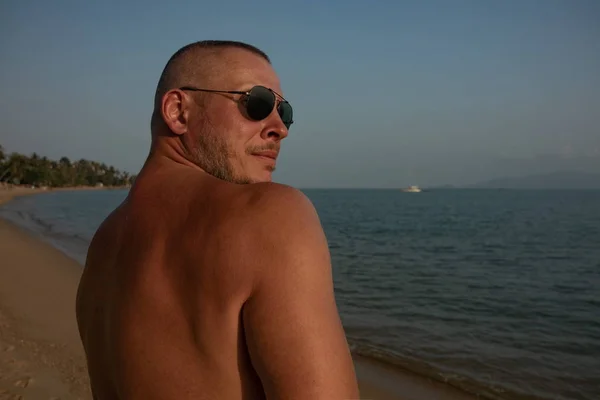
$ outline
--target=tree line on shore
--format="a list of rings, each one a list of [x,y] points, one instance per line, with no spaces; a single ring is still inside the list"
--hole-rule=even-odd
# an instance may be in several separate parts
[[[82,159],[73,162],[68,157],[63,157],[58,160],[51,160],[34,152],[29,156],[14,152],[7,154],[4,148],[0,144],[0,183],[19,185],[29,185],[41,187],[107,186],[127,186],[131,185],[136,176],[99,162]]]

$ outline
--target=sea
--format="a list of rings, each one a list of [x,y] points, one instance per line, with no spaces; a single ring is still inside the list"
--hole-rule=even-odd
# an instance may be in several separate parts
[[[350,345],[357,354],[455,386],[488,399],[600,399],[600,191],[442,189],[407,194],[397,190],[339,190],[305,189],[304,193],[312,200],[320,216],[331,250],[336,298]],[[16,223],[83,263],[90,240],[99,224],[128,195],[126,190],[56,192],[19,198],[0,209],[0,216]]]

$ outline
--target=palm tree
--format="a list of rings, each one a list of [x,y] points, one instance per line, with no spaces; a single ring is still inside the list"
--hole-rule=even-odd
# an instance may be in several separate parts
[[[59,187],[63,186],[90,185],[94,186],[101,183],[106,186],[123,185],[131,184],[134,177],[113,167],[100,162],[81,159],[73,163],[66,157],[62,157],[57,161],[41,156],[34,152],[29,157],[18,153],[12,153],[7,157],[4,147],[0,146],[0,181],[5,181],[17,184],[22,184]]]

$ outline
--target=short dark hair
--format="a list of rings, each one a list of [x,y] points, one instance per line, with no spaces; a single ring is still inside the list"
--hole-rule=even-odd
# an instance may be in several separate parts
[[[204,40],[191,43],[181,48],[173,54],[167,63],[165,69],[167,69],[170,63],[175,59],[191,50],[209,49],[230,48],[242,48],[254,53],[262,57],[270,63],[271,62],[266,53],[254,46],[244,42],[229,40]]]
[[[188,54],[202,50],[218,50],[228,48],[239,48],[247,50],[261,57],[271,64],[271,61],[265,52],[252,45],[243,42],[230,40],[205,40],[188,44],[175,52],[170,58],[166,64],[159,79],[155,95],[155,107],[160,101],[162,95],[172,88],[171,83],[178,80],[182,70],[178,65],[185,59]]]

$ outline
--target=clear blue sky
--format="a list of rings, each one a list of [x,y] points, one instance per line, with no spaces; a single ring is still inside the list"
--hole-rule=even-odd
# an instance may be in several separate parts
[[[409,185],[461,184],[499,176],[568,168],[600,173],[600,0],[432,1],[332,1],[328,2],[200,1],[91,2],[7,0],[0,4],[0,143],[9,151],[101,160],[134,173],[138,171],[147,154],[150,141],[149,124],[153,95],[158,77],[171,54],[186,43],[207,39],[235,39],[252,43],[268,53],[281,78],[285,95],[294,105],[296,122],[284,144],[275,180],[300,187],[395,187]]]

